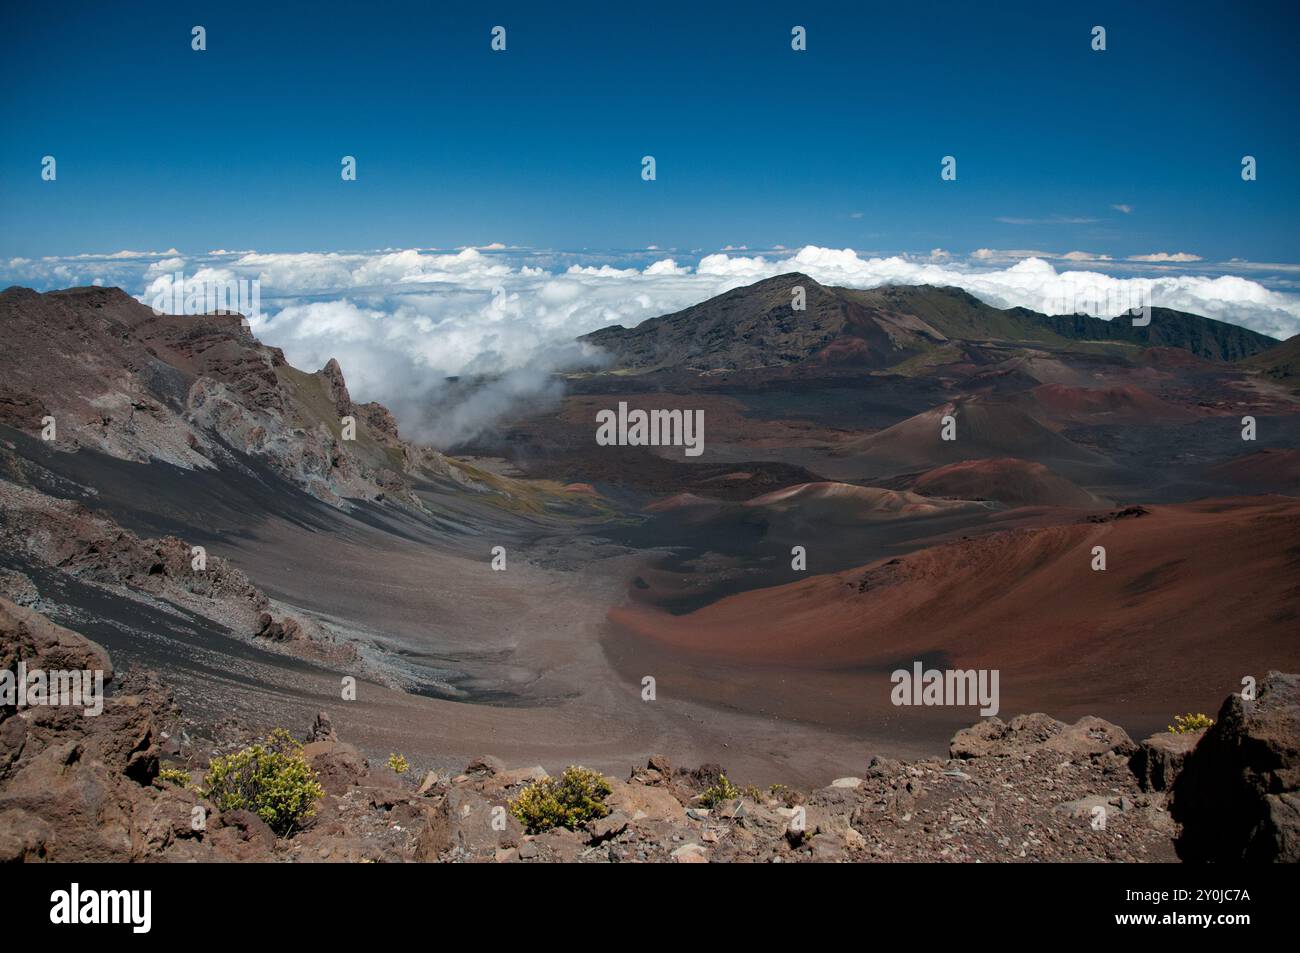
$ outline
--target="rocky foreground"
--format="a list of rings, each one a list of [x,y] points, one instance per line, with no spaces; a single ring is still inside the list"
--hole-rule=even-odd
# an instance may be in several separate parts
[[[398,861],[579,862],[1031,861],[1300,860],[1300,676],[1271,673],[1261,682],[1257,701],[1230,695],[1212,728],[1193,734],[1162,734],[1136,744],[1116,725],[1089,716],[1070,726],[1041,714],[983,721],[953,737],[948,759],[905,762],[874,758],[858,777],[836,779],[820,790],[747,789],[706,809],[701,797],[724,773],[717,764],[687,770],[654,755],[623,778],[609,778],[608,814],[580,829],[528,834],[504,807],[527,785],[547,774],[541,767],[513,769],[490,757],[477,758],[459,776],[443,777],[370,764],[356,748],[340,740],[323,712],[306,734],[304,752],[324,791],[313,818],[291,836],[277,837],[258,816],[244,810],[220,812],[195,791],[159,777],[164,767],[200,778],[209,759],[256,740],[234,722],[203,726],[186,720],[163,685],[147,674],[120,675],[98,718],[67,707],[0,707],[0,861]],[[28,609],[0,598],[0,668],[101,669],[113,681],[112,662],[100,646]]]

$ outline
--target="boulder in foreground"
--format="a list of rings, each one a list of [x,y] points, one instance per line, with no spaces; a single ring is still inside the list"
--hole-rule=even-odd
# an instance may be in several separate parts
[[[1259,685],[1257,698],[1251,702],[1234,693],[1223,703],[1215,723],[1187,757],[1173,788],[1171,814],[1184,827],[1176,845],[1183,860],[1219,862],[1300,862],[1300,676],[1271,671]]]

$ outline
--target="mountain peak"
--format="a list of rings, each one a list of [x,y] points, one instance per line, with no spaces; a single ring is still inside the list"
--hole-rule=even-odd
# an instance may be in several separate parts
[[[734,290],[751,292],[765,290],[772,287],[792,287],[796,285],[810,286],[820,288],[825,287],[805,273],[795,271],[774,276]]]
[[[318,373],[330,398],[335,404],[340,416],[348,414],[352,405],[350,394],[340,365],[337,359],[331,357]]]
[[[1023,308],[998,309],[957,286],[887,285],[867,290],[825,286],[802,272],[790,272],[730,290],[682,311],[649,320],[631,329],[620,326],[601,329],[581,339],[610,351],[618,368],[642,371],[676,369],[700,372],[758,369],[806,363],[848,365],[882,370],[954,342],[1033,344],[1037,346],[1071,347],[1072,340],[1183,348],[1208,360],[1236,360],[1274,347],[1277,341],[1239,326],[1166,309],[1152,309],[1157,319],[1148,327],[1080,315],[1048,316]],[[793,288],[804,287],[803,309],[796,311]]]

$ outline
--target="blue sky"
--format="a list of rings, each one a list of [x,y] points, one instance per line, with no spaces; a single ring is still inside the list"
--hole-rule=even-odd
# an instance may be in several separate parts
[[[481,245],[492,243],[568,250],[847,247],[878,253],[1023,249],[1130,257],[1183,251],[1213,262],[1300,263],[1300,154],[1296,4],[756,3],[738,12],[711,12],[706,4],[334,4],[8,3],[0,23],[0,257],[60,256],[133,249],[300,251]],[[498,23],[508,28],[508,52],[489,50],[489,30]],[[1239,163],[1246,153],[1258,157],[1259,180],[1242,182]],[[790,28],[807,27],[809,51],[790,51]],[[190,50],[190,27],[207,27],[208,51]],[[357,157],[358,181],[340,180],[341,156]],[[957,182],[939,180],[943,155],[957,157]],[[57,182],[40,180],[41,156],[58,159]],[[641,181],[640,158],[656,156],[658,180]],[[1091,51],[1090,29],[1106,26],[1108,50]]]

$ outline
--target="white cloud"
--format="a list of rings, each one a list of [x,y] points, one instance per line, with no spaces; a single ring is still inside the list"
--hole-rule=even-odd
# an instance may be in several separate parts
[[[111,259],[134,259],[155,257],[161,255],[172,256],[176,256],[180,254],[174,247],[164,252],[141,252],[124,250],[113,253],[104,257]],[[77,256],[83,258],[91,258],[98,257],[92,255]]]
[[[1198,262],[1204,260],[1199,256],[1184,252],[1174,253],[1158,252],[1144,255],[1129,256],[1128,260],[1136,262],[1163,263],[1183,263]]]
[[[1053,258],[1057,256],[1049,252],[1038,250],[1004,250],[981,248],[972,253],[971,258],[977,261],[986,263],[1007,262],[1032,258]]]
[[[670,275],[685,275],[690,273],[690,268],[678,266],[674,259],[664,259],[653,263],[644,270],[643,274],[648,277],[652,277]]]
[[[1251,271],[1261,271],[1285,273],[1290,272],[1300,272],[1300,264],[1255,262],[1238,258],[1234,258],[1225,263],[1232,270]]]
[[[150,263],[144,273],[146,279],[152,279],[162,275],[184,270],[186,263],[186,259],[182,257],[167,257]]]
[[[1133,206],[1125,203],[1111,204],[1112,209],[1126,215],[1133,213]]]

